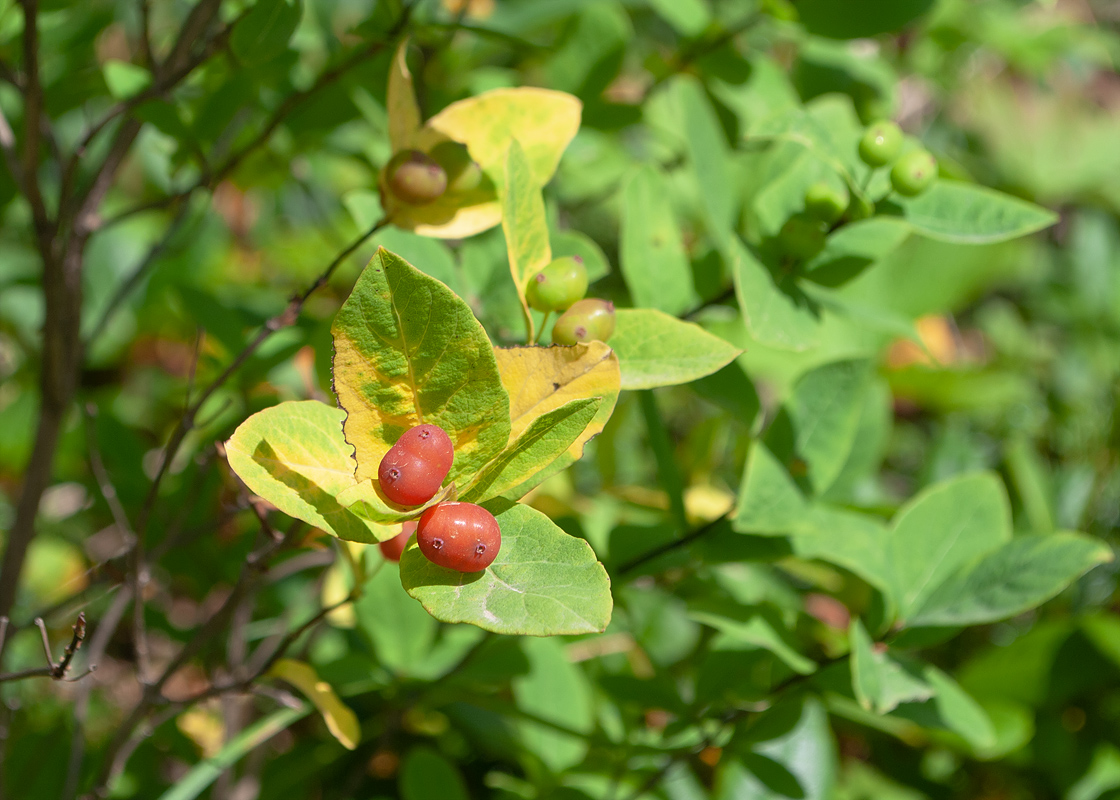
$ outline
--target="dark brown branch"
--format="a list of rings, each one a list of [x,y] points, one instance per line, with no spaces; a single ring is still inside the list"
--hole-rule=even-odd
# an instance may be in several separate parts
[[[711,521],[679,538],[654,548],[620,565],[616,570],[617,575],[624,575],[653,560],[669,552],[686,546],[708,534],[718,527],[728,517],[724,516]]]

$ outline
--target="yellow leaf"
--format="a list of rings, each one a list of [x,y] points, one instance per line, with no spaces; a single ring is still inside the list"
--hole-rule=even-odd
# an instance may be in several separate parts
[[[284,680],[298,689],[314,704],[321,714],[331,734],[345,747],[352,750],[356,748],[361,738],[360,724],[354,712],[339,699],[330,685],[320,680],[312,665],[293,659],[280,659],[269,669],[269,674]]]
[[[198,707],[187,711],[179,715],[176,720],[176,725],[182,733],[195,743],[206,758],[210,758],[217,754],[222,748],[224,736],[224,725],[220,716],[210,709]]]
[[[421,117],[413,86],[412,77],[406,62],[408,41],[406,37],[399,45],[390,66],[386,103],[389,120],[389,137],[393,153],[412,147],[421,126]]]
[[[337,560],[326,572],[321,593],[321,601],[324,606],[332,606],[344,600],[350,595],[352,582],[347,565],[341,560]],[[327,614],[327,621],[334,626],[340,628],[354,628],[356,624],[356,617],[352,603],[346,603],[335,608]],[[344,545],[350,543],[343,541]]]
[[[532,347],[494,348],[502,383],[510,395],[511,441],[515,440],[535,419],[573,400],[594,397],[603,397],[602,405],[583,433],[551,467],[532,477],[531,485],[536,485],[575,462],[582,456],[585,444],[602,431],[614,408],[620,389],[620,373],[617,359],[609,346],[598,341],[569,347]]]
[[[552,257],[542,192],[539,184],[535,183],[520,143],[514,138],[508,148],[504,186],[501,193],[503,210],[502,221],[511,273],[520,300],[530,342],[535,339],[534,322],[529,310],[526,291],[529,280],[550,262]]]

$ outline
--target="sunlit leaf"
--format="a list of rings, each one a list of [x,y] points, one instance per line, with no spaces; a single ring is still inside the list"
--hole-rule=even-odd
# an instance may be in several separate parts
[[[361,738],[360,724],[355,713],[339,699],[330,684],[321,680],[313,667],[305,662],[283,657],[270,667],[269,674],[293,685],[309,699],[319,711],[332,735],[346,748],[352,750],[356,748]]]

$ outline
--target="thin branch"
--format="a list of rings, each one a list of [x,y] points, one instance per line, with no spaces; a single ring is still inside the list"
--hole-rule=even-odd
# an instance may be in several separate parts
[[[656,547],[622,564],[617,568],[616,573],[622,575],[632,571],[645,564],[669,552],[688,545],[715,530],[727,517],[723,516],[709,522],[702,526],[679,538]]]

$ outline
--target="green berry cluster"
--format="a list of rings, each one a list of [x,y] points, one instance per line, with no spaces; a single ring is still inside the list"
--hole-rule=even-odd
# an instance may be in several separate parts
[[[859,156],[869,167],[878,168],[891,164],[890,177],[893,190],[902,196],[913,197],[925,192],[937,178],[937,161],[929,152],[923,149],[914,150],[900,156],[903,140],[903,134],[897,125],[889,121],[880,121],[868,126],[859,145]]]
[[[565,256],[555,259],[530,279],[526,288],[526,300],[532,308],[547,313],[562,312],[553,327],[552,336],[553,343],[563,345],[573,345],[594,340],[606,341],[613,332],[615,315],[613,303],[593,298],[584,298],[588,288],[588,276],[583,260],[578,256]]]
[[[397,199],[409,205],[418,206],[430,204],[445,195],[458,195],[475,190],[481,185],[484,177],[481,168],[471,157],[466,146],[458,142],[446,140],[434,146],[428,154],[414,149],[400,151],[393,156],[385,167],[385,177],[388,188]]]

